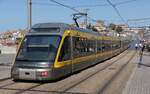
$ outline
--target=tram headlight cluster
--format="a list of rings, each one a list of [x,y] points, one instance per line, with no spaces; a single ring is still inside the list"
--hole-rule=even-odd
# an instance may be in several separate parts
[[[49,76],[48,75],[48,71],[42,71],[44,72],[40,72],[40,76],[45,77]]]

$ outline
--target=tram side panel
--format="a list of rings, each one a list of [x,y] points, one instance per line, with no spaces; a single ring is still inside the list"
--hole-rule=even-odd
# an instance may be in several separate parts
[[[73,67],[72,65],[73,72],[76,71],[83,69],[89,66],[94,64],[96,61],[96,53],[95,55],[96,47],[96,40],[92,39],[88,39],[88,36],[82,37],[83,36],[78,37],[80,36],[73,36],[72,38],[73,42],[72,40],[73,46],[73,54],[72,52],[73,56]]]
[[[71,55],[72,57],[71,53],[72,55],[71,51],[72,53],[71,48],[71,37],[66,34],[64,34],[64,37],[63,35],[62,40],[60,44],[59,48],[57,52],[57,55],[55,61],[54,66],[52,70],[52,75],[53,79],[57,79],[61,77],[72,73],[72,59]]]

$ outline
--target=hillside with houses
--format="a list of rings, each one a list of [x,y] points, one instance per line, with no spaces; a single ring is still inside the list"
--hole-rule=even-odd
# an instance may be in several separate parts
[[[1,33],[0,34],[0,44],[6,46],[14,46],[19,43],[19,42],[23,36],[27,33],[27,30],[25,29],[17,29],[15,30],[11,30]]]

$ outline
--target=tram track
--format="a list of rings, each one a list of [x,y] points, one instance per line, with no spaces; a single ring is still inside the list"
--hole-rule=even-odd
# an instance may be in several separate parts
[[[109,67],[113,64],[119,60],[120,60],[124,57],[130,52],[128,51],[119,58],[115,60],[109,64],[107,64],[102,68],[91,74],[81,79],[79,79],[81,80],[75,83],[71,83],[70,82],[69,87],[66,88],[62,91],[59,93],[67,93],[65,92],[69,93],[66,91],[68,91],[80,84],[92,77],[98,73],[104,70]],[[64,86],[65,87],[68,85]]]
[[[16,92],[12,94],[20,94],[26,91],[28,91],[32,89],[33,88],[35,88],[42,85],[43,84],[45,83],[28,83],[24,82],[26,83],[22,82],[12,82],[14,81],[10,82],[1,86],[0,85],[0,89],[7,90],[13,90]],[[28,85],[24,87],[23,85],[23,87],[21,86],[22,85],[18,86],[18,84],[24,84],[28,84]],[[20,87],[21,88],[14,87],[16,86]],[[35,85],[32,85],[33,84]],[[0,92],[0,94],[1,94],[1,93]]]
[[[3,81],[11,79],[11,77],[8,77],[0,79],[0,82]]]
[[[41,83],[30,87],[26,89],[21,89],[17,92],[14,94],[20,94],[24,92],[32,89],[42,85],[44,83]]]
[[[77,86],[86,80],[92,77],[101,71],[105,70],[107,68],[116,62],[120,60],[124,57],[130,52],[128,51],[126,51],[126,52],[111,62],[112,63],[107,64],[98,70],[92,73],[91,73],[85,77],[86,76],[83,77],[79,80],[74,83],[71,82],[66,84],[64,83],[65,84],[60,87],[56,89],[58,90],[52,90],[48,91],[42,90],[36,90],[36,88],[45,84],[46,83],[41,83],[28,87],[24,89],[21,89],[17,88],[19,89],[15,88],[16,89],[12,88],[6,88],[6,85],[5,86],[1,87],[0,88],[0,89],[13,90],[17,90],[17,92],[13,94],[20,94],[28,91],[35,92],[43,92],[47,93],[45,92],[50,93],[65,94],[63,93],[72,94],[80,94],[82,93],[73,92],[69,92],[69,90]],[[14,82],[15,83],[9,84],[7,86],[8,86],[16,83]],[[130,61],[129,59],[128,62]],[[1,83],[1,79],[0,81]],[[84,94],[83,92],[82,94]],[[85,94],[87,94],[86,92]]]
[[[102,94],[105,90],[117,76],[121,73],[130,62],[135,56],[136,52],[134,52],[127,62],[124,64],[123,63],[123,67],[122,65],[117,72],[109,79],[103,87],[96,92],[94,93],[97,94]]]
[[[95,75],[101,71],[105,70],[107,68],[119,60],[126,56],[129,52],[128,50],[127,52],[115,60],[109,64],[106,64],[104,67],[99,70],[98,70],[95,72],[91,74],[86,76],[86,77],[81,78],[80,80],[75,83],[70,83],[66,84],[54,91],[55,90],[50,91],[38,90],[34,90],[34,88],[36,88],[36,87],[28,89],[22,91],[24,91],[24,92],[28,91],[32,91],[37,92],[35,91],[40,92],[47,92],[51,93],[64,94],[64,93],[71,94],[81,94],[82,93],[77,92],[66,92],[68,91],[74,87],[75,87],[83,82],[88,79]],[[17,93],[15,94],[19,94],[21,93]],[[83,92],[82,94],[85,94]],[[64,88],[65,87],[67,88]]]

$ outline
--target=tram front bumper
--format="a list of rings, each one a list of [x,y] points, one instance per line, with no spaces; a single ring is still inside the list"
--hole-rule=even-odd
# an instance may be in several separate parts
[[[37,80],[41,81],[44,80],[42,81],[47,80],[51,80],[52,76],[51,78],[51,69],[36,69],[22,68],[12,68],[11,75],[11,77],[15,80],[33,80],[37,81],[35,80],[39,81]]]

